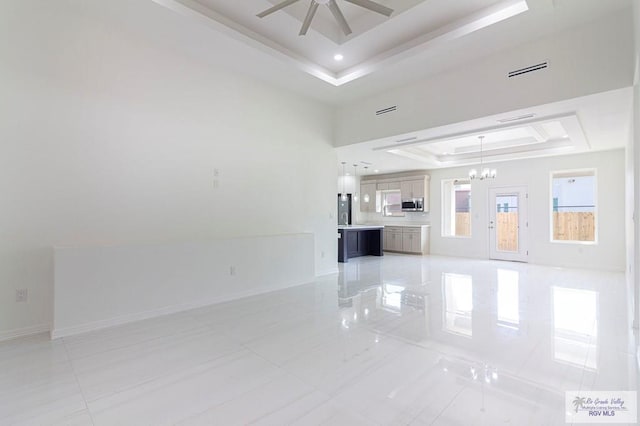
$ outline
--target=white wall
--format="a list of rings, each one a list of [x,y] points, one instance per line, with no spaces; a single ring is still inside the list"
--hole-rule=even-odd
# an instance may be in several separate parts
[[[431,253],[435,254],[481,258],[489,258],[488,221],[488,187],[527,185],[528,189],[529,247],[529,262],[537,264],[625,271],[625,169],[624,150],[610,151],[498,163],[490,165],[498,170],[498,178],[490,181],[473,181],[471,193],[472,238],[441,237],[441,182],[445,179],[466,178],[468,167],[435,170],[431,171]],[[550,210],[551,206],[550,177],[551,171],[591,168],[597,169],[597,210],[598,244],[594,245],[555,243],[550,243]]]
[[[474,62],[471,66],[457,68],[422,81],[341,106],[336,113],[336,141],[338,147],[460,122],[506,112],[630,86],[632,79],[632,22],[627,13],[623,11],[591,23],[498,53]],[[510,71],[545,61],[549,61],[549,69],[509,79],[506,75]],[[376,116],[375,111],[397,104],[397,112]]]
[[[310,234],[288,234],[290,235],[224,239],[194,243],[100,247],[55,248],[54,316],[52,336],[56,338],[215,303],[310,282],[314,277],[314,236]]]
[[[52,282],[52,246],[92,246],[166,243],[266,235],[308,233],[314,235],[314,263],[316,275],[336,270],[337,252],[335,233],[335,195],[336,157],[332,147],[331,109],[211,65],[160,41],[155,35],[172,38],[166,31],[179,31],[185,43],[199,43],[188,38],[193,23],[147,0],[82,0],[8,0],[0,2],[0,198],[0,338],[47,328],[51,318]],[[28,288],[29,303],[14,303],[16,288]],[[109,8],[110,13],[95,12],[99,7]],[[152,32],[142,27],[157,23]]]

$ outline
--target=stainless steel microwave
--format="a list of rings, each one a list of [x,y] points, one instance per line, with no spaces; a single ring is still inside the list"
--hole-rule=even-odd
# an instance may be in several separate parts
[[[420,212],[424,211],[424,205],[423,198],[420,198],[411,200],[403,201],[402,202],[402,211],[409,212]]]

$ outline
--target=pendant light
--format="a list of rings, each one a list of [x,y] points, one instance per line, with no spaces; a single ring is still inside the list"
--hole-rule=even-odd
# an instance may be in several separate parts
[[[341,162],[342,166],[342,191],[341,196],[340,198],[342,202],[347,201],[347,196],[345,192],[345,181],[346,177],[345,170],[345,166],[346,162],[342,161],[344,162]]]
[[[357,185],[358,185],[357,176],[357,164],[355,164],[353,165],[354,169],[354,195],[353,200],[354,202],[358,202],[359,197]]]
[[[469,171],[469,179],[472,180],[478,179],[480,180],[491,179],[496,178],[497,174],[497,169],[490,169],[483,166],[483,142],[484,136],[479,136],[480,144],[480,176],[475,168],[474,168]]]
[[[363,201],[366,203],[369,203],[370,201],[370,197],[369,193],[365,193],[363,197]],[[365,172],[364,171],[365,175],[367,172],[368,166],[364,166]]]

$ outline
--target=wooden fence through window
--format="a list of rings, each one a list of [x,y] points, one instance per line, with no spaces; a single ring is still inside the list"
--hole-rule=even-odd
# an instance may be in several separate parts
[[[567,241],[595,241],[595,215],[591,212],[553,212],[553,232],[554,240]],[[506,213],[496,213],[497,227],[497,240],[498,250],[505,251],[518,251],[518,213],[514,212]],[[470,213],[456,213],[456,236],[470,236]]]
[[[595,216],[593,212],[553,212],[554,235],[554,240],[569,241],[595,241]]]

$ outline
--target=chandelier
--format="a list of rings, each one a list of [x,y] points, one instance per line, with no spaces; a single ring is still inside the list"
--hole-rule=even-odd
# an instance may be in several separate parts
[[[484,136],[479,136],[480,142],[480,175],[478,175],[478,171],[474,168],[469,171],[469,179],[471,180],[480,179],[478,180],[492,179],[496,178],[497,174],[497,169],[490,169],[486,167],[483,167],[483,142]]]

